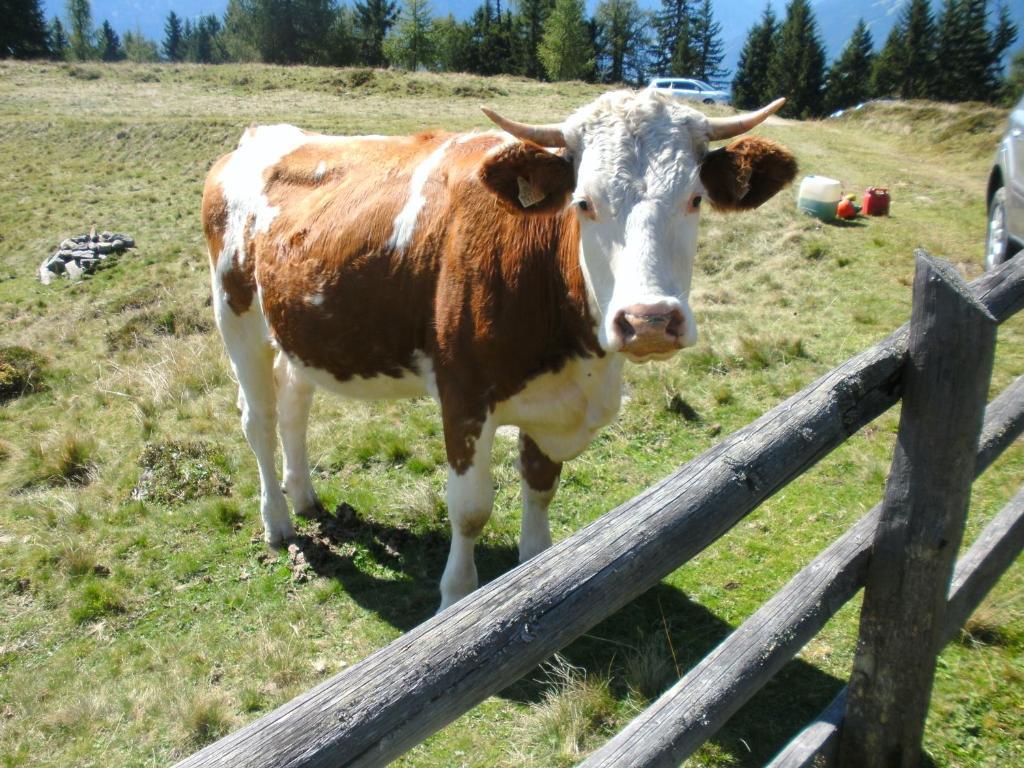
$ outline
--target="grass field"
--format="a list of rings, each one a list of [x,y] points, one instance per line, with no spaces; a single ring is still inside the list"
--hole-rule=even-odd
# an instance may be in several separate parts
[[[443,448],[436,406],[427,400],[378,404],[350,403],[317,396],[310,434],[318,490],[328,506],[352,506],[326,561],[315,570],[266,549],[260,539],[256,466],[238,425],[234,386],[209,308],[207,260],[198,219],[202,180],[209,165],[253,122],[285,122],[336,133],[400,133],[427,127],[484,127],[480,102],[530,122],[557,120],[601,91],[593,86],[454,76],[258,66],[53,65],[0,63],[0,345],[30,349],[27,393],[0,403],[0,766],[165,766],[355,662],[432,614],[447,547]],[[893,216],[825,227],[797,214],[791,189],[751,215],[705,214],[692,301],[704,338],[671,362],[627,369],[628,404],[585,454],[567,466],[551,518],[559,540],[680,465],[903,322],[909,313],[914,246],[956,262],[969,279],[981,273],[986,171],[1006,113],[981,106],[915,103],[869,108],[839,120],[809,123],[774,121],[758,130],[792,147],[804,172],[840,177],[852,192],[873,184],[892,189]],[[881,497],[899,415],[893,411],[871,425],[689,564],[510,689],[492,698],[398,761],[401,766],[569,766],[612,734]],[[1018,561],[940,661],[925,747],[937,766],[1024,765],[1024,571]],[[848,677],[859,606],[850,605],[690,763],[702,766],[760,765],[829,700]],[[81,283],[38,284],[34,270],[59,241],[94,225],[135,235],[138,250]],[[499,440],[495,450],[496,510],[477,551],[484,581],[513,566],[519,518],[513,440]],[[1017,444],[976,485],[966,541],[1009,499],[1024,476],[1024,452]],[[1018,316],[1001,328],[993,386],[997,391],[1024,372],[1024,322]],[[693,407],[697,420],[682,418],[676,397]]]

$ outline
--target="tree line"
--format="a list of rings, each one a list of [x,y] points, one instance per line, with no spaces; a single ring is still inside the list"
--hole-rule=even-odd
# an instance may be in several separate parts
[[[39,0],[0,0],[8,23],[0,33],[0,57],[217,63],[235,61],[338,66],[365,66],[516,75],[549,80],[579,79],[591,82],[642,84],[652,75],[691,77],[722,85],[730,73],[723,69],[724,48],[711,0],[661,0],[657,11],[642,10],[636,0],[600,0],[592,17],[587,15],[583,0],[515,0],[515,9],[499,0],[484,0],[467,21],[434,15],[429,0],[287,0],[229,0],[225,15],[182,19],[173,11],[166,17],[162,41],[152,41],[137,31],[118,34],[106,20],[94,28],[89,0],[67,0],[65,17],[45,21]],[[987,0],[944,0],[937,15],[928,0],[910,0],[879,52],[865,23],[859,20],[843,52],[828,66],[810,0],[790,0],[780,20],[769,3],[748,33],[732,82],[734,105],[749,109],[784,94],[788,99],[784,114],[801,117],[818,116],[878,97],[1005,101],[1019,97],[1024,87],[1024,50],[1016,54],[1009,77],[1004,77],[1002,61],[1019,34],[1004,1],[992,13]]]
[[[912,0],[904,6],[882,49],[876,53],[872,36],[863,19],[858,21],[843,51],[828,67],[809,0],[790,0],[783,20],[778,19],[769,3],[756,24],[749,30],[732,83],[734,105],[750,109],[780,95],[788,96],[783,115],[802,117],[820,116],[876,98],[926,98],[945,101],[1016,101],[1024,91],[1024,49],[1015,54],[1009,77],[1004,77],[1004,58],[1019,34],[1005,2],[999,4],[993,20],[987,0],[943,0],[939,14],[934,14],[929,0]]]
[[[67,0],[65,15],[45,22],[40,0],[0,0],[16,22],[0,32],[0,57],[82,60],[182,61],[206,63],[253,61],[281,64],[392,66],[411,70],[460,71],[486,75],[509,74],[548,80],[578,79],[593,82],[642,84],[652,75],[681,75],[718,82],[728,74],[721,66],[724,55],[720,24],[714,19],[712,0],[662,0],[661,8],[653,12],[641,10],[636,0],[600,0],[593,16],[587,14],[583,0],[517,0],[514,9],[500,0],[484,0],[467,21],[435,15],[428,0],[271,0],[229,0],[224,17],[208,15],[185,20],[172,11],[165,20],[163,40],[154,42],[137,31],[118,34],[106,20],[94,28],[89,0]]]

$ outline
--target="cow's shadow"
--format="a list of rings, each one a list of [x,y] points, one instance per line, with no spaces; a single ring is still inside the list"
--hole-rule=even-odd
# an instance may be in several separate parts
[[[365,519],[347,504],[340,504],[334,513],[319,513],[302,526],[289,557],[295,570],[338,581],[353,600],[404,632],[433,615],[440,599],[436,588],[445,563],[450,539],[447,531],[434,528],[413,531]],[[597,675],[612,675],[612,693],[622,699],[639,685],[648,697],[674,682],[677,670],[685,673],[733,630],[732,626],[676,588],[661,583],[563,649],[560,654],[572,665]],[[763,765],[838,693],[844,682],[798,659],[789,664],[716,735],[713,741],[740,765]],[[517,565],[516,547],[483,537],[477,546],[476,560],[482,584]],[[549,673],[541,666],[498,694],[517,702],[537,703],[551,687]]]

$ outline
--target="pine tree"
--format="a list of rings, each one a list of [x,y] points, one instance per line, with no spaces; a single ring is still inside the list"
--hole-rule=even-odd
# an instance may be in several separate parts
[[[1010,68],[1010,72],[1002,87],[1003,94],[1002,99],[1002,104],[1007,107],[1015,105],[1022,98],[1024,98],[1024,48],[1014,53]]]
[[[656,33],[656,44],[652,57],[652,64],[657,72],[662,75],[693,76],[691,69],[697,60],[691,28],[692,14],[690,0],[662,0],[661,10],[654,15],[654,26]]]
[[[126,31],[123,37],[123,46],[127,60],[136,63],[150,63],[160,61],[159,49],[156,42],[146,38],[138,29],[134,31]]]
[[[754,109],[767,103],[778,95],[771,92],[768,77],[768,66],[773,54],[778,27],[777,19],[769,2],[765,7],[759,22],[750,29],[739,59],[735,76],[732,82],[733,102],[737,107],[744,109]]]
[[[724,57],[724,45],[721,39],[721,24],[713,19],[711,0],[702,0],[700,7],[696,9],[691,22],[693,40],[696,57],[696,64],[692,75],[709,83],[719,81],[729,73],[720,67]]]
[[[398,9],[396,0],[356,0],[354,7],[356,16],[356,27],[361,46],[361,62],[370,66],[383,66],[386,62],[383,47],[384,38],[397,19]]]
[[[48,30],[39,0],[7,0],[0,8],[0,16],[3,20],[0,30],[0,58],[12,58],[25,59],[42,58],[50,55]]]
[[[879,54],[875,57],[871,72],[869,87],[871,95],[875,97],[885,97],[898,95],[901,83],[903,64],[905,58],[903,34],[898,24],[890,30],[885,44]]]
[[[828,74],[825,96],[825,112],[831,112],[861,103],[869,97],[869,80],[874,58],[872,37],[863,19],[859,19],[850,39],[840,56],[835,60]]]
[[[941,100],[953,100],[966,81],[959,69],[964,65],[964,51],[968,44],[965,5],[961,0],[945,0],[937,22],[937,33],[938,41],[934,53],[935,72],[929,81],[926,95]],[[900,94],[905,98],[917,97],[923,95],[920,88],[902,88]]]
[[[68,54],[69,42],[65,29],[59,17],[54,16],[50,24],[48,30],[48,47],[50,52],[50,56],[53,60],[58,61],[66,59]]]
[[[472,30],[469,24],[457,21],[451,13],[446,17],[435,19],[432,25],[431,33],[435,55],[435,60],[437,68],[442,71],[455,72],[467,72],[471,70],[471,60]]]
[[[990,66],[989,81],[993,84],[992,93],[1002,99],[1005,94],[1005,82],[1003,76],[1003,57],[1017,39],[1018,33],[1017,25],[1013,22],[1008,6],[1002,2],[998,8],[996,25],[992,35],[991,61]]]
[[[165,36],[162,45],[163,55],[170,61],[181,61],[184,57],[184,50],[182,42],[183,30],[181,20],[173,10],[169,12],[164,26]]]
[[[233,61],[259,61],[260,55],[257,38],[256,20],[251,0],[228,0],[227,8],[224,17],[224,30],[222,36],[227,58]]]
[[[645,29],[646,16],[640,9],[635,0],[604,0],[597,7],[596,18],[598,29],[599,70],[602,81],[608,83],[622,83],[628,80],[639,85],[644,73],[641,55],[647,44]]]
[[[786,17],[779,29],[777,41],[769,66],[768,80],[772,91],[788,99],[782,114],[803,118],[821,114],[823,106],[822,100],[825,54],[817,32],[817,25],[808,0],[790,0],[786,10]]]
[[[69,49],[71,58],[80,61],[96,58],[96,50],[92,42],[94,34],[92,25],[91,8],[89,0],[67,0],[67,13],[70,25]]]
[[[583,80],[592,77],[594,70],[594,51],[586,21],[582,0],[556,0],[555,6],[546,22],[538,54],[549,78],[555,81],[578,79]]]
[[[389,61],[410,70],[414,71],[421,66],[428,66],[433,60],[432,38],[430,32],[432,25],[432,13],[428,0],[403,0],[402,8],[396,24],[385,40],[385,52]]]
[[[107,62],[121,61],[126,57],[119,37],[107,20],[103,20],[98,36],[99,48],[101,60]]]
[[[544,24],[553,7],[553,0],[518,0],[518,24],[521,30],[521,38],[522,52],[519,57],[521,61],[523,74],[529,77],[538,79],[544,76],[545,72],[538,55],[538,50],[543,34]]]

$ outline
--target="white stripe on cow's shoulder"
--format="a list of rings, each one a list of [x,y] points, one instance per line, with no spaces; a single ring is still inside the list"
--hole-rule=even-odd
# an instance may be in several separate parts
[[[250,216],[254,217],[253,232],[266,232],[279,211],[278,207],[270,205],[264,192],[265,182],[263,177],[265,170],[305,143],[316,139],[292,125],[283,124],[271,126],[260,126],[247,129],[239,146],[222,169],[219,178],[228,207],[228,219],[221,258],[233,259],[237,253],[237,263],[242,264],[246,258],[244,244],[246,223]]]
[[[400,253],[404,251],[412,240],[419,214],[426,203],[424,189],[430,177],[441,163],[453,139],[448,139],[416,167],[410,182],[410,194],[405,204],[394,220],[392,234],[387,245]]]

